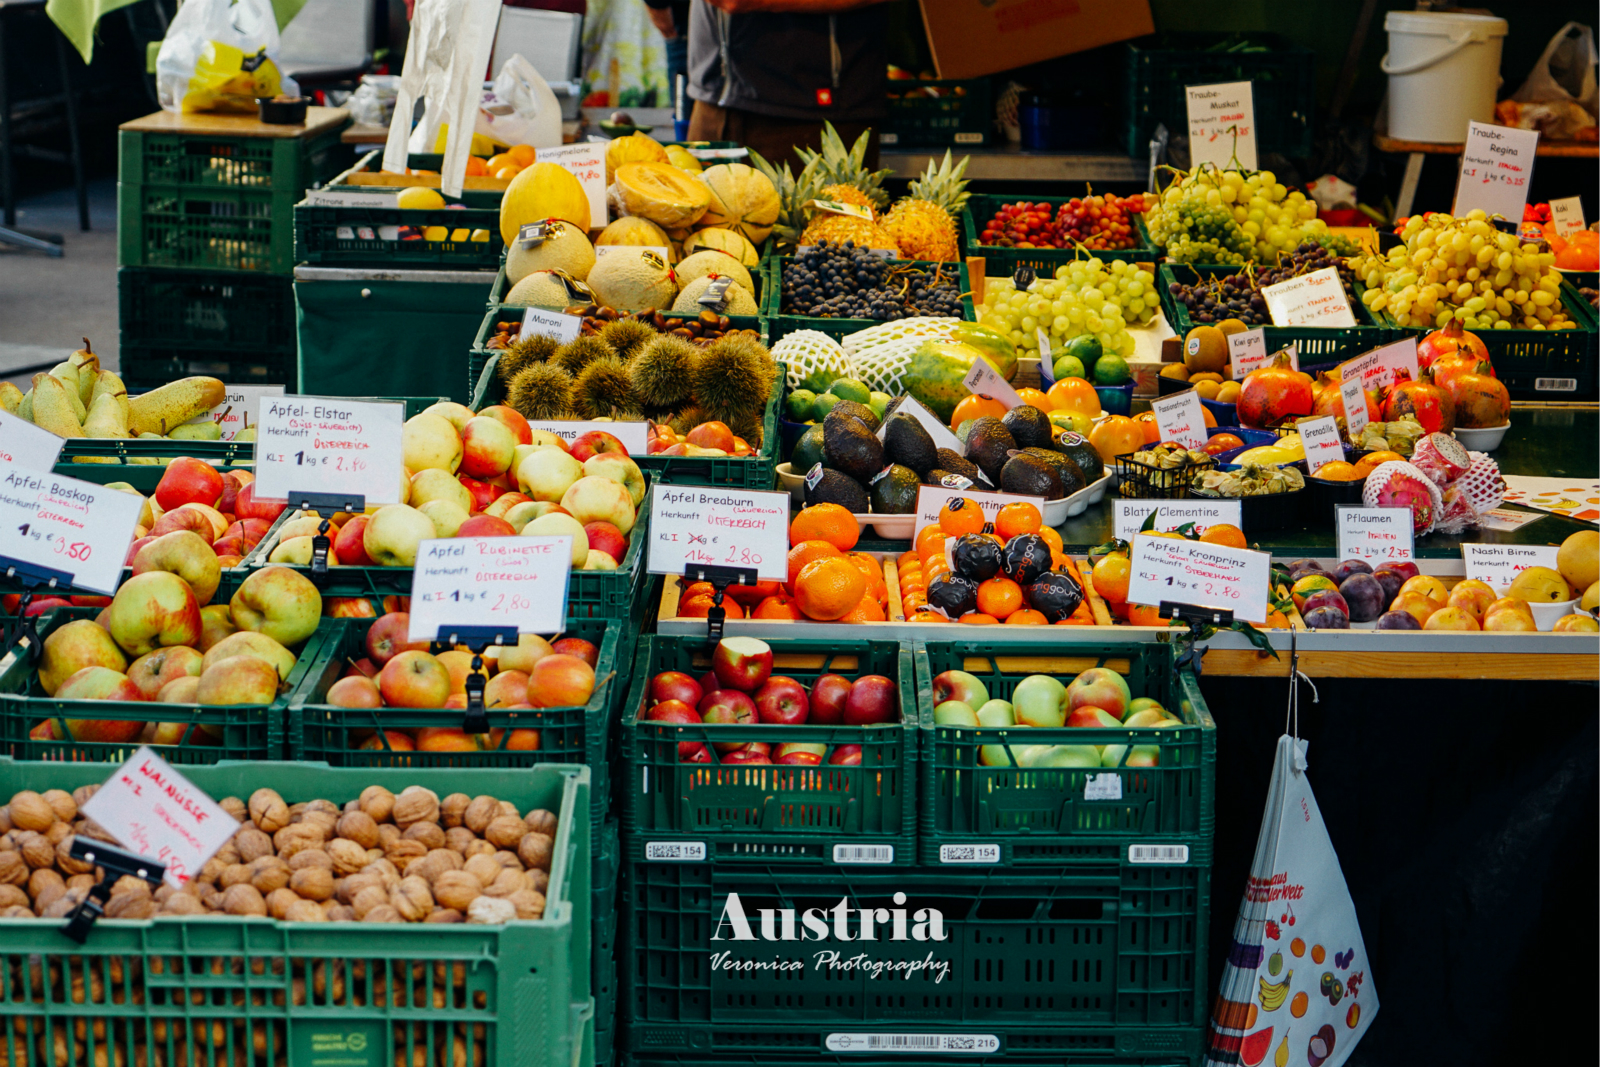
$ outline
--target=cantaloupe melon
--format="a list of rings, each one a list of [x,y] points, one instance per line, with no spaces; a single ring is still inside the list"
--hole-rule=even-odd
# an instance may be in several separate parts
[[[507,245],[511,244],[521,226],[550,218],[566,220],[586,233],[590,227],[591,213],[588,197],[578,180],[572,173],[553,163],[537,162],[525,168],[512,179],[503,196],[500,217],[501,237]]]
[[[702,250],[713,250],[726,253],[734,257],[747,267],[758,266],[761,257],[755,246],[739,232],[719,227],[708,227],[698,230],[685,239],[682,249],[686,258]]]
[[[620,248],[598,259],[587,280],[599,304],[627,312],[670,307],[677,290],[671,269],[659,255],[642,249]]]
[[[685,284],[672,306],[672,313],[680,315],[697,315],[707,308],[698,302],[713,280],[708,276],[703,276]],[[754,316],[760,313],[751,291],[736,281],[724,293],[725,304],[724,315]]]
[[[710,189],[693,177],[667,163],[626,163],[618,167],[613,181],[608,190],[608,201],[616,214],[638,216],[654,222],[668,230],[690,226],[704,215],[711,201]]]
[[[606,177],[608,186],[614,178],[616,169],[623,164],[633,162],[654,162],[667,164],[671,162],[667,151],[657,142],[646,134],[637,133],[616,138],[609,142],[605,154]]]
[[[504,298],[504,304],[515,306],[531,306],[549,308],[566,308],[574,302],[560,276],[552,270],[539,270],[528,274],[513,285]]]
[[[660,227],[646,219],[634,216],[625,216],[610,222],[593,243],[597,246],[615,245],[666,248],[669,252],[669,263],[677,260],[673,242]]]
[[[549,235],[542,241],[530,248],[524,248],[520,238],[510,242],[507,249],[506,270],[508,280],[514,284],[534,271],[543,270],[563,270],[571,277],[581,281],[585,280],[595,261],[595,253],[584,231],[563,219],[552,223]]]
[[[778,217],[780,206],[778,195],[770,180],[755,168],[739,163],[728,163],[714,166],[701,173],[700,180],[711,194],[708,210],[700,218],[702,225],[726,228],[740,233],[757,246],[769,235]]]
[[[754,287],[749,271],[733,257],[714,250],[705,250],[684,258],[674,269],[679,287],[685,287],[694,280],[711,274],[730,276],[747,291],[754,293]]]

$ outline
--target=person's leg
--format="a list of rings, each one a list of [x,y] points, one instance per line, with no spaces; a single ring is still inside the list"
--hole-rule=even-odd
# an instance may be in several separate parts
[[[690,141],[715,141],[729,139],[725,134],[729,112],[715,105],[702,101],[694,100],[691,114],[688,135]]]

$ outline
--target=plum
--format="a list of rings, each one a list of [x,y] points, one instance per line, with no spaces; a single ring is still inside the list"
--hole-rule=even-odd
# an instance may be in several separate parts
[[[1412,562],[1402,562],[1392,561],[1382,565],[1400,574],[1407,579],[1417,576],[1420,572],[1418,566]]]
[[[1297,579],[1309,573],[1327,573],[1325,569],[1317,560],[1309,558],[1304,558],[1293,561],[1289,566],[1289,572],[1292,578]]]
[[[1370,573],[1354,573],[1342,581],[1339,590],[1349,607],[1349,616],[1352,622],[1372,622],[1382,614],[1387,601],[1384,586]]]
[[[1340,562],[1333,572],[1333,576],[1337,582],[1341,583],[1354,574],[1372,574],[1373,568],[1364,561],[1351,559]]]
[[[1376,628],[1380,630],[1422,630],[1422,625],[1412,613],[1402,610],[1394,610],[1386,612],[1377,619]]]
[[[1394,570],[1390,566],[1386,565],[1373,572],[1373,576],[1379,583],[1383,590],[1385,607],[1392,602],[1407,578],[1399,572]]]
[[[1307,626],[1313,629],[1349,629],[1348,617],[1333,604],[1326,604],[1303,614],[1303,618]]]
[[[1302,615],[1321,607],[1328,606],[1335,608],[1348,619],[1351,613],[1347,602],[1340,592],[1332,589],[1316,590],[1306,597],[1301,608]]]

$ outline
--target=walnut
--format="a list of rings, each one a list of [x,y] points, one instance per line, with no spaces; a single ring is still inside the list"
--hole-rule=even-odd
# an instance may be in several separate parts
[[[300,823],[281,828],[273,837],[279,856],[287,860],[298,852],[315,849],[319,851],[324,843],[325,837],[320,827],[313,823]]]
[[[297,802],[288,806],[289,818],[291,824],[299,822],[308,805],[305,801]]]
[[[213,855],[220,860],[227,865],[243,862],[242,856],[230,839]]]
[[[197,896],[191,893],[175,893],[164,901],[161,907],[161,914],[170,915],[200,915],[206,913],[206,908]]]
[[[307,867],[293,872],[288,887],[308,900],[319,901],[330,899],[334,891],[334,880],[330,871],[320,867]]]
[[[300,821],[300,825],[314,826],[320,829],[325,839],[334,836],[338,819],[338,815],[319,810],[312,812],[307,812]]]
[[[284,919],[290,907],[301,899],[297,893],[285,886],[272,889],[265,898],[268,911],[272,918],[280,920]]]
[[[218,886],[224,890],[236,884],[247,883],[252,881],[255,871],[251,865],[240,863],[230,865],[224,869],[217,882]]]
[[[314,814],[320,815],[330,815],[334,817],[335,821],[342,812],[338,805],[324,798],[317,798],[306,803],[303,810],[307,816]]]
[[[501,816],[492,821],[484,832],[485,840],[499,848],[515,848],[527,832],[525,824],[520,818]]]
[[[264,894],[268,894],[289,885],[291,872],[287,863],[275,856],[262,856],[250,863],[251,883],[256,889]]]
[[[517,843],[517,854],[527,868],[531,868],[550,871],[554,840],[547,835],[538,832],[530,831]]]
[[[239,822],[243,823],[250,817],[246,803],[238,797],[230,796],[224,798],[218,802],[220,806]],[[77,797],[76,791],[74,796],[82,807],[83,799]]]
[[[284,921],[293,922],[327,922],[327,913],[318,904],[310,900],[296,900],[289,906],[284,917]]]
[[[390,859],[382,858],[372,862],[362,873],[372,872],[380,876],[386,888],[391,888],[399,883],[401,876],[400,871]]]
[[[528,920],[542,919],[546,903],[546,898],[542,893],[528,889],[524,889],[512,894],[508,897],[504,898],[515,907],[517,918]]]
[[[524,820],[530,830],[536,832],[543,833],[553,838],[556,834],[558,823],[556,815],[546,809],[534,809],[527,814]]]
[[[105,906],[105,916],[109,918],[132,919],[145,919],[153,917],[158,909],[152,897],[147,894],[128,893],[112,894],[112,896]]]
[[[76,824],[75,831],[76,835],[90,839],[97,840],[112,844],[118,844],[115,838],[98,823],[91,819],[85,819]]]
[[[31,908],[20,905],[9,905],[0,910],[0,918],[14,919],[12,918],[29,919],[35,918],[36,914]],[[26,1062],[27,1058],[26,1054],[22,1054],[17,1058],[22,1062]]]
[[[506,900],[488,897],[479,897],[473,900],[467,911],[467,922],[471,924],[500,925],[518,918],[515,905]]]
[[[372,884],[364,887],[353,897],[349,904],[358,920],[364,919],[367,913],[375,907],[389,903],[389,891],[377,884]]]
[[[343,838],[337,838],[329,843],[325,854],[331,858],[332,870],[338,875],[347,875],[363,869],[370,861],[366,850],[356,843]]]
[[[504,869],[502,868],[494,879],[485,886],[484,895],[503,898],[508,897],[514,893],[528,888],[527,876],[523,872]]]
[[[32,872],[28,882],[28,893],[36,903],[47,894],[51,901],[66,891],[65,879],[53,869],[40,869]]]
[[[153,891],[151,885],[141,878],[131,875],[126,875],[119,878],[113,883],[110,891],[112,895],[131,893],[146,896],[151,896]]]
[[[359,796],[360,809],[378,823],[386,823],[391,819],[396,799],[393,793],[383,786],[374,785],[366,788]]]
[[[70,824],[78,815],[78,806],[71,794],[59,789],[54,789],[45,792],[42,796],[53,810],[57,819]]]
[[[359,810],[343,814],[335,825],[335,832],[338,837],[352,841],[364,849],[371,849],[379,843],[379,830],[376,822],[369,815]]]
[[[392,906],[386,903],[377,906],[368,911],[361,921],[371,923],[399,923],[403,921],[398,911]]]
[[[445,846],[445,834],[443,830],[436,822],[419,822],[413,824],[404,831],[403,839],[421,841],[429,850]]]
[[[73,790],[72,795],[75,803],[81,808],[99,790],[100,785],[98,783],[81,786]]]
[[[230,915],[247,916],[264,916],[268,914],[265,901],[261,894],[254,886],[247,884],[236,884],[228,889],[222,895],[222,909]]]
[[[297,871],[311,867],[317,867],[331,872],[334,868],[334,863],[332,857],[325,849],[319,848],[303,849],[295,853],[286,860],[291,871]]]
[[[20,886],[28,882],[30,875],[29,867],[19,851],[0,851],[0,883]]]
[[[248,810],[251,817],[259,829],[272,835],[289,825],[290,812],[283,799],[276,791],[269,788],[262,788],[254,792],[249,799]]]
[[[530,888],[535,891],[543,893],[548,889],[549,881],[549,873],[541,869],[535,868],[525,872],[525,877]]]
[[[440,822],[446,829],[462,827],[464,813],[472,798],[463,793],[455,793],[447,796],[440,802]]]
[[[475,834],[464,826],[457,826],[445,832],[445,846],[459,853],[464,853],[467,847],[474,841],[478,840]]]
[[[462,824],[477,834],[482,834],[491,821],[499,815],[499,802],[496,798],[484,795],[474,798],[464,812]]]
[[[423,921],[427,923],[443,924],[460,923],[464,922],[464,916],[457,909],[435,909]]]
[[[428,848],[421,842],[413,840],[398,840],[391,846],[385,849],[385,857],[401,869],[411,860],[427,854]]]
[[[348,922],[355,921],[354,911],[348,905],[335,905],[327,910],[326,915],[329,922]]]
[[[53,846],[62,840],[73,835],[73,829],[71,824],[58,821],[51,826],[43,835],[48,842]]]
[[[16,906],[22,906],[26,907],[30,905],[30,894],[21,887],[9,884],[0,884],[0,908]],[[65,891],[64,883],[57,877],[57,886],[61,892]],[[48,871],[38,871],[34,874],[49,873],[55,873]]]
[[[271,837],[254,826],[242,826],[232,839],[242,862],[249,863],[261,857],[274,854],[274,845]]]
[[[87,890],[97,885],[100,879],[93,872],[81,872],[68,875],[66,883],[68,889],[81,888]]]
[[[194,885],[195,893],[206,908],[210,911],[221,911],[223,906],[222,894],[212,885],[204,883],[198,883]],[[72,887],[69,881],[69,893]]]
[[[433,894],[437,902],[443,906],[465,911],[475,899],[482,895],[482,884],[477,878],[465,871],[446,871],[438,876],[433,883]]]
[[[7,834],[14,829],[14,825],[11,820],[9,811],[9,807],[0,807],[0,836]]]
[[[58,818],[51,804],[38,793],[30,790],[23,790],[14,795],[8,805],[10,820],[15,828],[39,832],[47,830]]]
[[[27,832],[26,837],[19,836],[19,849],[24,860],[31,868],[45,868],[53,866],[56,856],[55,846],[43,834]]]
[[[522,815],[513,802],[501,800],[500,802],[500,813],[502,816],[521,819]]]
[[[441,848],[430,850],[428,856],[441,865],[443,870],[460,870],[464,868],[465,861],[460,855],[452,850]]]
[[[437,796],[432,790],[417,786],[411,786],[402,791],[395,799],[393,814],[394,823],[404,829],[418,822],[436,822],[439,815],[439,804]]]
[[[405,879],[391,891],[389,901],[405,921],[412,922],[422,921],[430,914],[434,907],[434,900],[429,886],[423,879],[414,877]]]
[[[196,877],[197,881],[214,885],[228,865],[213,856],[202,868]]]
[[[513,851],[502,849],[494,854],[493,859],[503,868],[521,871],[526,868],[521,860]]]
[[[89,889],[85,888],[71,888],[62,897],[50,905],[40,913],[42,918],[64,918],[77,908],[87,897]]]
[[[402,839],[403,832],[391,823],[381,823],[378,827],[378,838],[377,847],[386,850],[396,842]]]
[[[472,874],[484,885],[491,884],[502,868],[494,860],[492,856],[477,855],[465,862],[462,869]]]
[[[495,846],[488,842],[480,839],[472,841],[460,854],[465,860],[479,854],[492,855],[496,852]]]

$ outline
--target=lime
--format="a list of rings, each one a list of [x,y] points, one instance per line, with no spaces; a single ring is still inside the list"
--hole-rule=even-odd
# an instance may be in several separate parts
[[[823,421],[828,413],[842,398],[830,391],[816,396],[812,409],[812,419],[819,423]]]
[[[1054,380],[1058,382],[1071,377],[1082,378],[1086,377],[1084,365],[1078,357],[1064,354],[1055,361],[1052,373]]]
[[[1077,357],[1086,368],[1093,368],[1102,355],[1102,346],[1098,339],[1092,334],[1084,334],[1070,340],[1063,349],[1063,354]]]
[[[1098,359],[1094,367],[1094,380],[1097,385],[1110,386],[1126,384],[1132,377],[1126,361],[1120,355],[1107,354]]]
[[[835,380],[828,388],[828,392],[832,393],[841,399],[846,399],[863,404],[869,404],[871,396],[871,390],[862,382],[847,378],[841,378]]]
[[[884,417],[889,405],[893,402],[893,398],[889,394],[878,391],[871,391],[868,405],[881,421]]]
[[[792,422],[808,422],[812,417],[816,398],[816,394],[807,389],[802,388],[792,391],[788,396],[786,402],[786,415]]]

